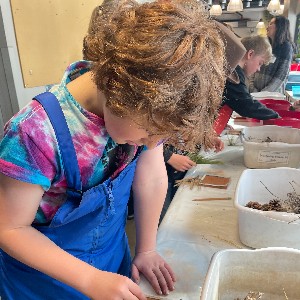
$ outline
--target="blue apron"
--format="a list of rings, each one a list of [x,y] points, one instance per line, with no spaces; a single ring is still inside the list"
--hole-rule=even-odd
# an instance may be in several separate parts
[[[79,168],[74,147],[66,121],[56,97],[52,94],[47,92],[34,98],[42,104],[54,128],[61,155],[68,186],[67,190],[68,198],[58,211],[48,226],[33,226],[44,234],[57,245],[74,256],[101,270],[122,274],[130,277],[131,260],[127,237],[125,231],[127,208],[127,204],[134,175],[137,158],[133,161],[113,180],[109,179],[95,187],[83,192]],[[0,290],[1,300],[67,300],[88,299],[85,295],[70,287],[18,261],[1,250],[0,255]]]

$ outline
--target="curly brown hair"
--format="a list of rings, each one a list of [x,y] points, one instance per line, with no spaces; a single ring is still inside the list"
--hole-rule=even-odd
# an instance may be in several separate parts
[[[136,122],[143,125],[146,120],[150,134],[160,134],[168,137],[171,144],[186,149],[193,149],[196,144],[201,144],[209,148],[212,147],[212,138],[216,136],[213,131],[213,123],[220,103],[225,81],[225,72],[224,43],[220,37],[219,30],[213,21],[209,17],[203,6],[196,1],[182,1],[178,0],[166,1],[157,1],[149,3],[139,4],[133,1],[121,0],[111,9],[107,6],[95,19],[93,30],[84,38],[84,54],[85,58],[94,62],[92,71],[97,88],[103,92],[107,99],[106,105],[115,115],[132,118]]]

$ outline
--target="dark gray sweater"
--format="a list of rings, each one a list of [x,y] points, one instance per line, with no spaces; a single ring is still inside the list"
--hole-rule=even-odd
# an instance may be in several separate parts
[[[287,41],[273,49],[273,54],[276,58],[274,62],[267,65],[262,66],[259,72],[257,72],[251,77],[249,86],[250,92],[259,92],[261,91],[278,92],[284,93],[284,87],[290,68],[291,60],[292,62],[293,49],[292,45]]]

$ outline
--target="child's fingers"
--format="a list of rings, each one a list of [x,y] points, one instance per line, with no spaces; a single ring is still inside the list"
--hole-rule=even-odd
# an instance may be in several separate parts
[[[139,272],[137,268],[133,263],[132,265],[132,279],[135,283],[139,284],[140,280]]]

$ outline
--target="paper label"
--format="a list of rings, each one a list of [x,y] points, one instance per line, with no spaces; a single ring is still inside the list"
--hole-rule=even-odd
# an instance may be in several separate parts
[[[267,163],[271,163],[269,164],[276,163],[281,163],[288,164],[290,156],[290,152],[274,151],[260,150],[258,154],[258,162]]]

